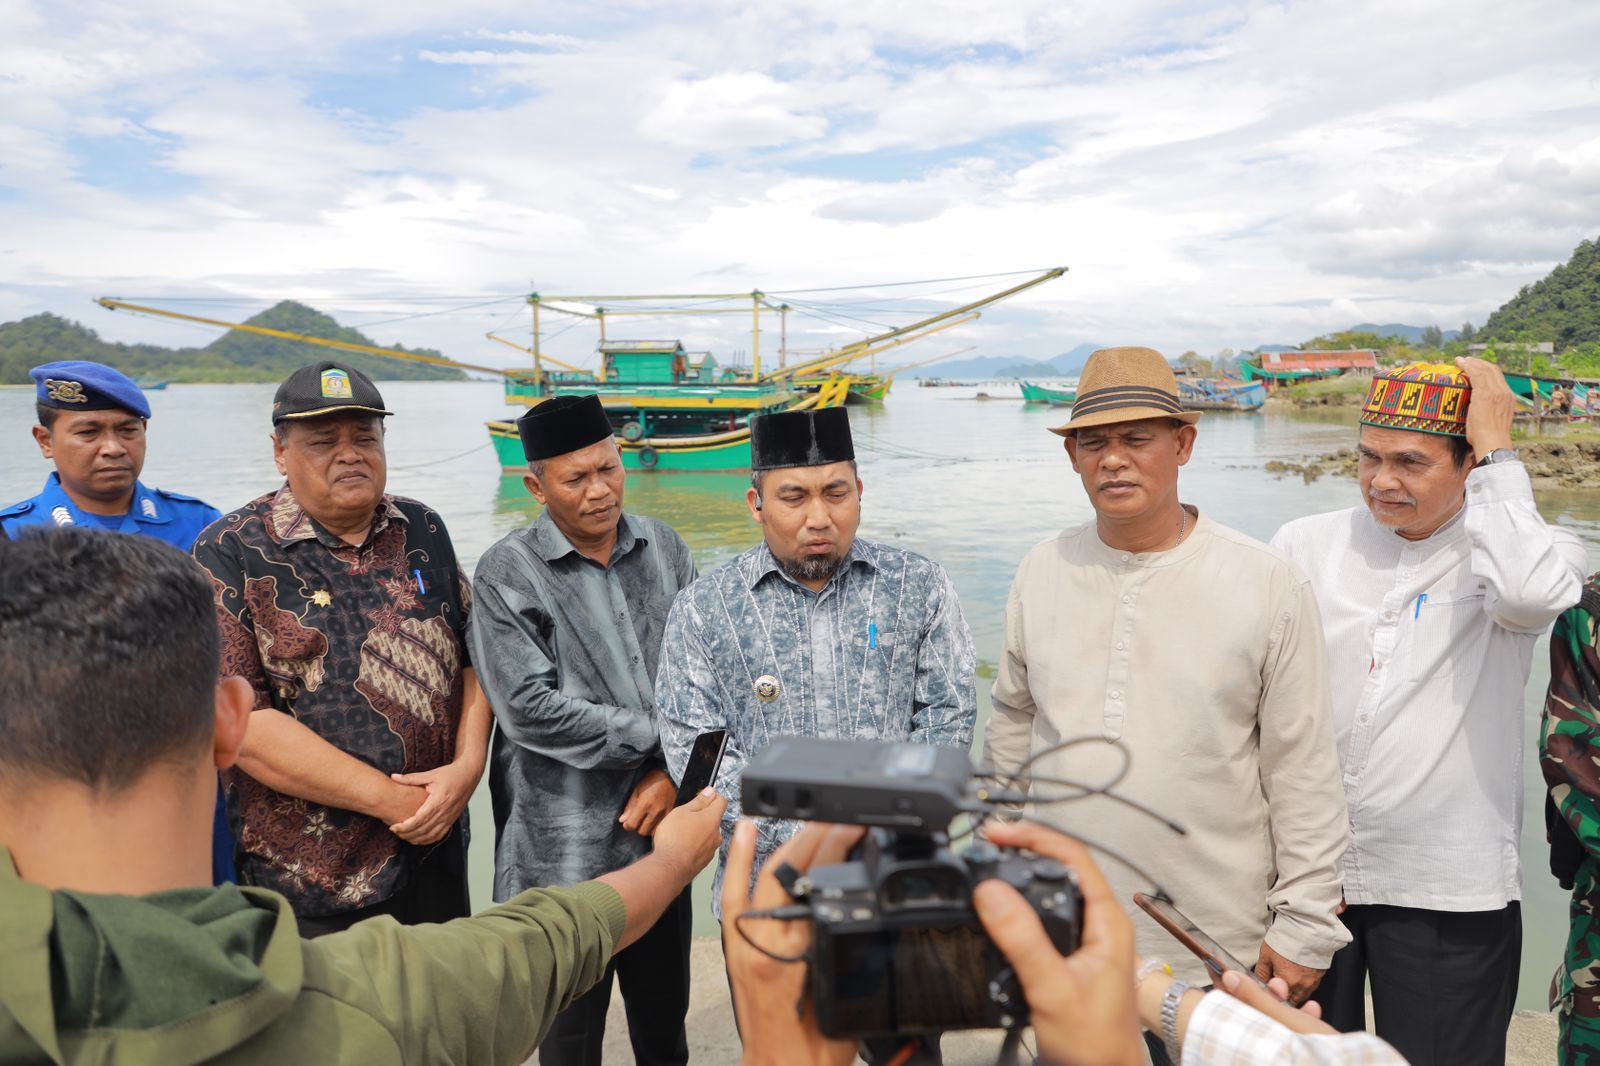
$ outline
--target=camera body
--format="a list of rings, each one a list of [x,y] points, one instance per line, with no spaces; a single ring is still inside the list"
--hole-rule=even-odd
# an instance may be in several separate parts
[[[745,813],[772,817],[803,818],[873,827],[847,862],[812,869],[804,882],[813,925],[812,999],[821,1032],[836,1039],[929,1033],[972,1028],[1018,1028],[1028,1024],[1028,1009],[1010,965],[988,937],[972,908],[972,887],[993,877],[1014,886],[1030,902],[1060,954],[1075,952],[1081,939],[1082,897],[1072,871],[1055,860],[979,841],[958,854],[951,849],[946,829],[970,793],[971,770],[965,754],[955,749],[901,743],[853,742],[787,737],[774,740],[747,768],[741,784]]]

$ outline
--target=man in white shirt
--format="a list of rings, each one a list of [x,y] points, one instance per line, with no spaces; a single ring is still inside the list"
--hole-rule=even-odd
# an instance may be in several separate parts
[[[985,752],[999,778],[1029,790],[1035,814],[1090,841],[1114,847],[1173,895],[1184,912],[1236,956],[1253,961],[1262,977],[1283,977],[1297,1003],[1309,995],[1347,934],[1335,916],[1347,828],[1330,718],[1323,637],[1308,580],[1280,555],[1179,502],[1178,475],[1194,448],[1197,414],[1181,408],[1173,371],[1159,353],[1146,348],[1113,348],[1094,353],[1084,371],[1070,422],[1057,428],[1096,512],[1096,521],[1064,531],[1034,548],[1021,563],[1011,591]],[[1138,810],[1103,795],[1052,805],[1074,790],[1062,782],[1102,783],[1117,779],[1116,793],[1185,825],[1180,837]],[[1172,940],[1137,911],[1141,953],[1167,954]],[[1133,891],[1151,891],[1151,881],[1117,866],[1110,876],[1124,907]],[[1179,970],[1199,984],[1209,980],[1190,959]],[[1107,742],[1060,747],[1074,736]]]
[[[1377,1031],[1415,1066],[1504,1062],[1507,1027],[1516,995],[1521,940],[1519,834],[1522,813],[1523,697],[1536,637],[1579,596],[1587,555],[1575,535],[1545,523],[1536,509],[1529,477],[1510,446],[1514,398],[1496,366],[1475,358],[1457,364],[1415,364],[1375,378],[1361,416],[1359,480],[1365,506],[1291,521],[1272,540],[1312,578],[1327,638],[1335,725],[1352,836],[1343,869],[1346,925],[1355,939],[1338,954],[1317,996],[1329,1021],[1344,1032],[1364,1027],[1364,986],[1370,976]]]

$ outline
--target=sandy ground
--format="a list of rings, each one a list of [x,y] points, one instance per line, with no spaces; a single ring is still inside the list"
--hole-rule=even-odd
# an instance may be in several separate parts
[[[739,1060],[740,1046],[735,1030],[725,975],[720,943],[716,938],[700,937],[695,940],[692,959],[693,981],[688,1029],[691,1062],[699,1066],[734,1066]],[[1548,1066],[1555,1062],[1556,1027],[1554,1015],[1520,1011],[1511,1024],[1507,1061],[1510,1066]],[[1000,1034],[986,1031],[951,1034],[943,1039],[944,1061],[949,1066],[986,1066],[993,1063],[1000,1044]],[[633,1057],[628,1043],[625,1017],[619,995],[614,990],[604,1047],[605,1063],[628,1063]]]

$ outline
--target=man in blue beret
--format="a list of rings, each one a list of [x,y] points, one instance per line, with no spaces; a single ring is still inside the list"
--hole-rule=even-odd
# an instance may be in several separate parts
[[[221,515],[214,507],[192,497],[148,487],[137,481],[144,462],[149,405],[135,382],[110,366],[86,361],[61,361],[39,365],[29,372],[36,385],[38,424],[32,432],[44,458],[56,466],[39,494],[0,510],[0,527],[14,539],[27,525],[78,526],[144,534],[188,551],[201,530]]]
[[[147,424],[151,414],[147,399],[134,381],[112,367],[89,361],[55,361],[35,367],[29,373],[35,383],[38,424],[31,430],[43,457],[55,466],[39,494],[0,510],[0,534],[16,540],[27,527],[80,527],[146,535],[188,552],[201,531],[221,516],[218,510],[196,498],[144,485],[138,480],[145,458]],[[232,838],[219,808],[214,840],[213,873],[215,882],[232,881]]]

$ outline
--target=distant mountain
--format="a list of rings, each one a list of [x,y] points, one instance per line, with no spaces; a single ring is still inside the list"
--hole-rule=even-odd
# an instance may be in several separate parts
[[[1381,337],[1395,337],[1412,344],[1419,344],[1422,340],[1422,335],[1426,327],[1395,323],[1382,324],[1362,323],[1351,327],[1347,332],[1354,333],[1371,333]],[[1459,338],[1461,332],[1456,329],[1442,330],[1443,341],[1448,342]]]
[[[1095,351],[1100,349],[1103,345],[1092,343],[1081,343],[1068,351],[1058,356],[1050,361],[1058,370],[1061,376],[1076,376],[1080,374],[1085,366],[1090,355]]]
[[[1073,377],[1080,374],[1089,355],[1100,348],[1099,344],[1083,343],[1049,360],[1037,360],[1019,356],[983,356],[937,363],[917,369],[910,375],[917,378],[950,378],[988,380],[992,379]]]
[[[0,325],[0,384],[26,384],[30,368],[40,363],[65,359],[82,359],[106,363],[137,379],[183,382],[275,382],[300,366],[326,358],[336,359],[379,380],[461,380],[466,375],[455,369],[337,350],[295,341],[232,330],[202,348],[173,348],[144,344],[133,345],[104,341],[93,328],[47,313]],[[380,347],[358,331],[340,326],[334,319],[300,303],[284,301],[247,320],[248,324]],[[392,351],[439,355],[433,350],[392,347]]]
[[[1518,294],[1491,315],[1479,333],[1480,340],[1554,341],[1559,352],[1580,345],[1600,343],[1600,241],[1583,240],[1577,247],[1568,262],[1558,266],[1546,277],[1521,289]]]

